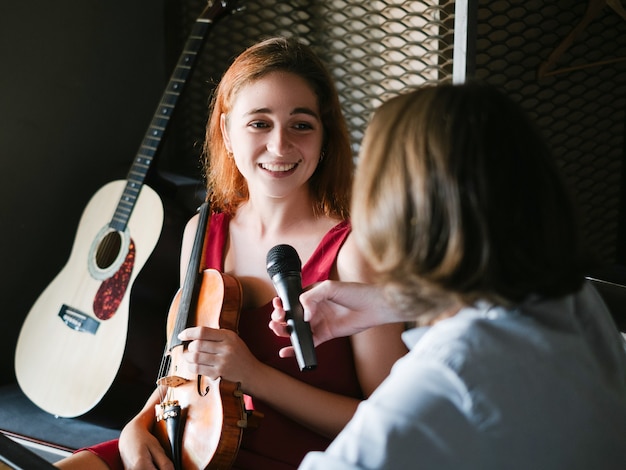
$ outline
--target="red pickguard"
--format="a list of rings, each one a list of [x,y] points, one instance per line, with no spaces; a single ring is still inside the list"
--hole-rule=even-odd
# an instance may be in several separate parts
[[[131,239],[128,253],[124,262],[113,276],[103,282],[98,290],[93,303],[93,310],[97,318],[101,320],[108,320],[114,315],[122,301],[129,284],[135,260],[135,248],[134,241]]]

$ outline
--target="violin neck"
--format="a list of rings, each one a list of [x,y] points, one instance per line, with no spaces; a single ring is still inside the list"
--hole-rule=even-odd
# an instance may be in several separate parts
[[[174,330],[169,340],[169,350],[183,343],[178,338],[179,333],[188,327],[189,323],[190,312],[195,311],[195,304],[197,300],[197,296],[201,281],[202,262],[204,257],[204,242],[209,215],[209,206],[208,202],[204,202],[199,209],[199,219],[191,254],[184,281],[181,290],[181,295]]]

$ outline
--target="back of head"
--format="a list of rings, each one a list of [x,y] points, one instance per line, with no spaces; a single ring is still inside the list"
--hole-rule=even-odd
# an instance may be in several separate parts
[[[211,114],[207,127],[205,146],[208,186],[215,208],[234,212],[239,204],[247,199],[248,194],[246,182],[235,166],[233,159],[229,158],[220,130],[220,116],[230,112],[240,90],[270,73],[276,71],[293,73],[306,81],[317,96],[321,119],[324,129],[323,158],[309,183],[318,213],[346,218],[348,214],[350,194],[354,165],[351,152],[349,135],[333,79],[325,66],[311,47],[294,38],[272,37],[249,47],[236,58],[224,74],[213,95],[211,106]]]
[[[557,297],[577,290],[581,286],[583,269],[577,222],[568,192],[541,136],[519,106],[492,87],[478,84],[426,87],[391,100],[378,109],[366,133],[359,160],[353,199],[353,222],[358,242],[383,279],[398,287],[401,298],[414,308],[417,302],[438,310],[453,300],[469,304],[481,298],[506,305],[518,303],[533,294],[545,297]]]

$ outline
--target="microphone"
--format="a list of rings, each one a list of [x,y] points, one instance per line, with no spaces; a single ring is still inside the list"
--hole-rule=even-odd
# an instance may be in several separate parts
[[[301,261],[295,249],[289,245],[283,244],[274,246],[267,254],[266,265],[268,273],[285,309],[287,326],[298,364],[301,371],[312,370],[316,368],[317,362],[315,350],[309,323],[304,321],[304,312],[298,296],[302,293],[301,276]]]

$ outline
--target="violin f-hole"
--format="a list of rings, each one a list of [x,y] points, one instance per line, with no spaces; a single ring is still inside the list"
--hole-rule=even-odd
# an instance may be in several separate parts
[[[203,376],[198,374],[197,379],[197,391],[199,396],[203,397],[207,395],[209,395],[208,394],[210,390],[210,385],[206,385],[206,387],[204,387],[202,383],[203,381]]]

